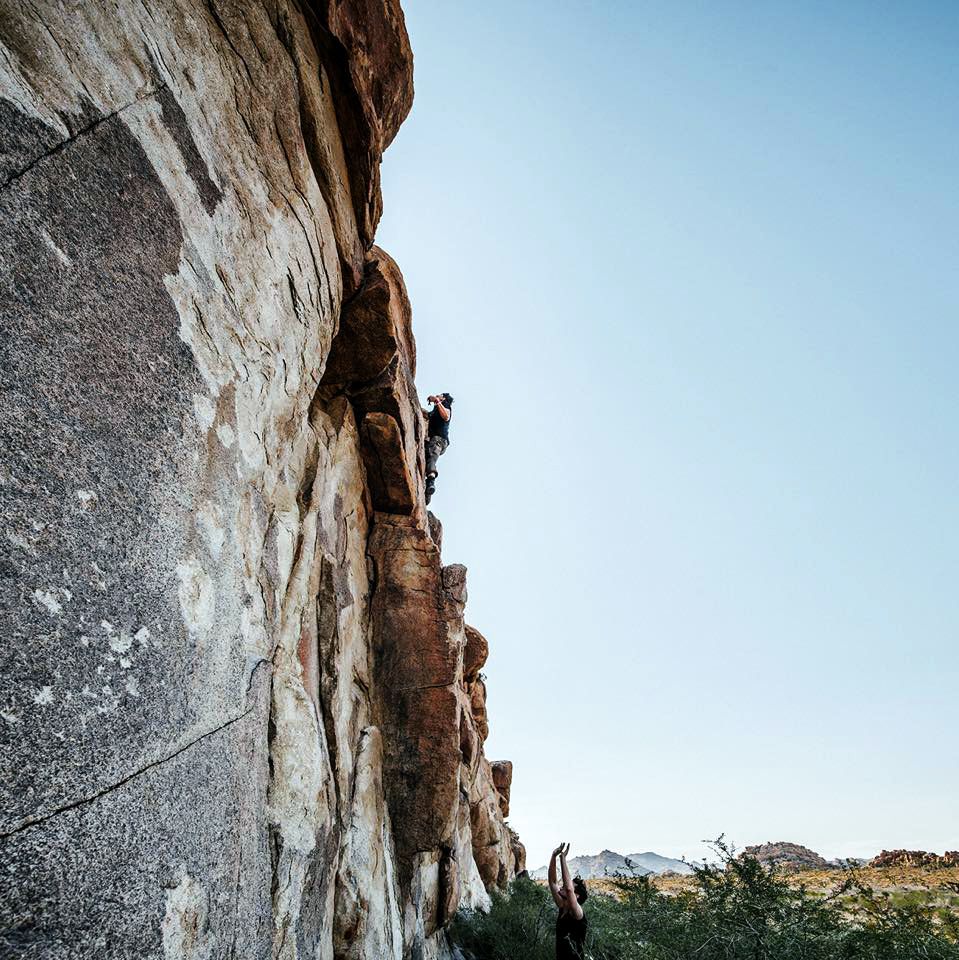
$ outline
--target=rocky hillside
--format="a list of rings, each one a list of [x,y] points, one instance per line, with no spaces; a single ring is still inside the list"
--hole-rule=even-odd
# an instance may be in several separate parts
[[[684,861],[659,855],[651,852],[622,855],[609,850],[604,850],[598,854],[580,856],[569,859],[568,863],[571,871],[585,879],[598,879],[615,875],[638,876],[671,872],[685,875],[692,874],[693,868]],[[548,866],[543,866],[534,870],[531,876],[535,879],[547,879]]]
[[[785,872],[795,872],[807,870],[829,869],[831,865],[821,856],[813,850],[799,844],[788,842],[769,842],[759,845],[745,846],[742,855],[754,858],[767,867],[772,867]]]
[[[947,851],[941,855],[924,851],[898,849],[890,851],[884,850],[868,862],[868,866],[876,868],[897,867],[918,867],[938,869],[943,869],[959,867],[959,851]]]
[[[0,111],[4,133],[0,166],[0,279],[5,316],[0,399],[3,613],[0,955],[28,958],[432,958],[446,955],[444,926],[459,904],[479,904],[524,866],[522,846],[507,825],[511,766],[484,758],[486,639],[465,623],[466,569],[441,560],[441,527],[423,503],[423,435],[410,307],[398,266],[372,243],[380,212],[379,161],[412,104],[412,56],[397,0],[228,0],[63,4],[10,4],[0,22]]]

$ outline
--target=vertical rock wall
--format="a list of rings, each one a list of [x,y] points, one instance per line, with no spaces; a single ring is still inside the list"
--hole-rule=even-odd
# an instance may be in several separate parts
[[[522,848],[507,827],[509,776],[485,759],[485,641],[464,624],[465,569],[440,562],[440,528],[423,503],[422,433],[409,305],[398,267],[371,243],[381,208],[378,161],[412,104],[412,59],[399,5],[391,0],[316,3],[173,0],[103,4],[39,2],[5,8],[0,19],[0,296],[4,305],[0,363],[3,669],[0,684],[0,955],[24,957],[425,958],[444,954],[443,925],[459,904],[479,905],[522,866]]]

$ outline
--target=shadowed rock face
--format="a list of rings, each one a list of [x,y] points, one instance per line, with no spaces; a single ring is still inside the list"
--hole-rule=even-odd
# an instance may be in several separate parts
[[[362,286],[343,307],[339,330],[333,342],[322,381],[323,397],[345,392],[351,399],[363,439],[362,449],[373,507],[379,511],[423,517],[418,505],[423,496],[422,481],[424,422],[415,389],[415,346],[411,326],[411,309],[400,269],[385,252],[374,246],[367,256]]]
[[[44,1],[10,10],[0,25],[0,218],[0,291],[5,307],[0,362],[3,671],[0,677],[0,869],[8,880],[0,905],[0,953],[28,957],[428,958],[445,955],[444,925],[460,903],[483,905],[487,887],[512,877],[517,860],[492,771],[481,750],[487,731],[479,649],[464,623],[465,568],[441,563],[438,524],[423,501],[423,420],[415,389],[415,352],[408,297],[397,265],[371,242],[380,209],[378,160],[411,106],[412,60],[399,5],[390,0],[299,5],[186,0],[63,7]]]
[[[320,0],[315,4],[319,19],[318,37],[329,62],[338,65],[331,72],[338,108],[337,113],[346,146],[355,213],[361,237],[367,245],[371,244],[382,210],[379,176],[379,158],[392,141],[411,108],[413,95],[413,58],[399,0]]]

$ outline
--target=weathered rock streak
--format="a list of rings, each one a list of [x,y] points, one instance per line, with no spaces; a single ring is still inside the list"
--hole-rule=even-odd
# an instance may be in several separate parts
[[[410,307],[400,270],[372,241],[381,209],[378,164],[412,103],[412,56],[397,0],[328,0],[324,2],[193,0],[67,4],[9,4],[0,18],[0,255],[4,334],[0,350],[3,670],[0,703],[3,794],[0,812],[0,956],[57,958],[431,958],[447,953],[444,926],[459,905],[480,906],[523,865],[523,848],[506,824],[512,766],[486,760],[485,638],[464,623],[465,568],[440,560],[440,523],[424,507],[423,420],[417,395]]]

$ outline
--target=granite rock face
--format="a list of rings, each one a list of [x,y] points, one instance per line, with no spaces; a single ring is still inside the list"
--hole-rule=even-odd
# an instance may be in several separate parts
[[[466,569],[440,560],[440,526],[423,499],[423,418],[417,397],[410,307],[398,267],[371,242],[380,213],[379,162],[412,102],[412,54],[396,0],[316,3],[177,0],[68,5],[45,1],[10,7],[0,22],[0,295],[5,306],[0,354],[3,670],[0,679],[0,954],[31,958],[430,958],[447,953],[443,927],[459,904],[478,905],[517,871],[517,841],[504,821],[502,782],[482,753],[488,719],[475,646],[463,621]]]

